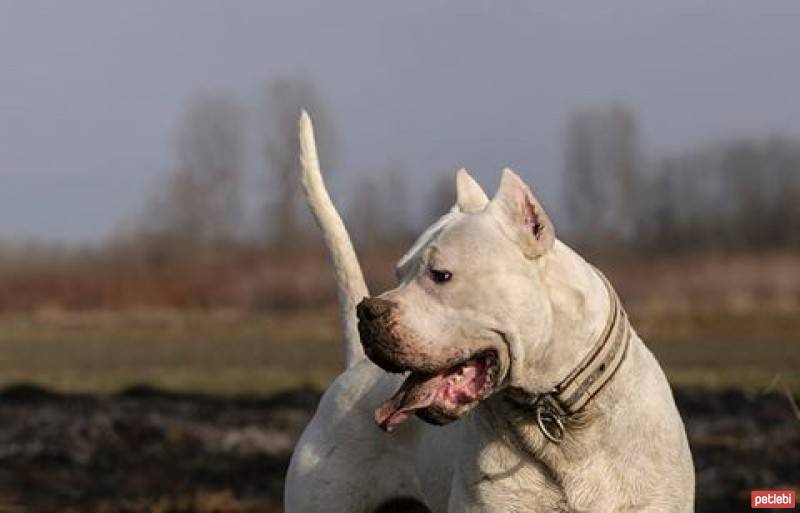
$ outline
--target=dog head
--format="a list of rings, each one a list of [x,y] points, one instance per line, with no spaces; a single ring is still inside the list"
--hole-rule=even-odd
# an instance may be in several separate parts
[[[505,387],[517,385],[527,361],[546,351],[552,327],[552,313],[541,270],[555,243],[554,228],[549,218],[524,182],[510,170],[504,170],[497,193],[491,202],[465,170],[457,174],[457,205],[424,232],[397,265],[399,286],[376,297],[364,299],[358,306],[359,329],[367,357],[388,372],[410,372],[399,391],[376,410],[376,422],[387,431],[414,414],[431,423],[444,424],[460,418],[483,400]]]

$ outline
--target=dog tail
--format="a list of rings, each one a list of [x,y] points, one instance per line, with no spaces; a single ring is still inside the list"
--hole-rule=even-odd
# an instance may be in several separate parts
[[[329,195],[322,178],[311,119],[307,112],[303,109],[299,121],[300,160],[302,167],[302,183],[307,203],[322,233],[334,267],[341,322],[345,337],[345,359],[348,368],[364,357],[357,326],[356,304],[369,294],[360,265],[347,230]]]

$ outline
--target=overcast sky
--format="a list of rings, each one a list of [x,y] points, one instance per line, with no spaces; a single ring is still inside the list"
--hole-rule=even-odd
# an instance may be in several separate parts
[[[800,2],[723,2],[407,1],[403,2],[339,1],[56,1],[0,0],[0,239],[97,241],[142,208],[145,198],[174,163],[174,130],[191,98],[202,91],[234,95],[256,115],[266,82],[278,76],[305,76],[315,82],[340,133],[339,190],[362,174],[401,161],[412,190],[428,194],[433,177],[466,164],[489,190],[495,187],[499,168],[510,165],[522,173],[545,203],[558,211],[561,146],[567,115],[577,108],[623,101],[637,110],[646,147],[653,155],[725,137],[779,133],[800,136]],[[257,160],[252,158],[249,187],[257,186]],[[346,189],[337,194],[346,201]]]

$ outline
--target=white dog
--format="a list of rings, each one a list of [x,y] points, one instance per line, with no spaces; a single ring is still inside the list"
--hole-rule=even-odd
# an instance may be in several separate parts
[[[287,513],[406,511],[461,512],[692,512],[694,493],[693,467],[684,427],[661,367],[630,326],[613,288],[598,271],[556,238],[553,224],[525,183],[510,170],[504,170],[497,193],[491,201],[463,169],[457,175],[457,204],[421,236],[397,266],[399,286],[377,297],[364,299],[368,294],[350,239],[322,183],[310,119],[304,112],[299,123],[304,188],[333,258],[345,335],[347,368],[325,392],[318,409],[295,449],[286,480],[285,503]]]

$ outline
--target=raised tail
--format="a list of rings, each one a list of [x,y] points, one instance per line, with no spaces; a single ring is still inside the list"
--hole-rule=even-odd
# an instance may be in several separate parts
[[[356,304],[369,294],[358,260],[347,230],[328,193],[321,174],[315,141],[312,122],[308,114],[305,110],[300,114],[299,125],[300,159],[302,167],[302,183],[307,203],[321,230],[333,263],[341,321],[345,337],[345,359],[348,368],[364,357],[357,326]]]

